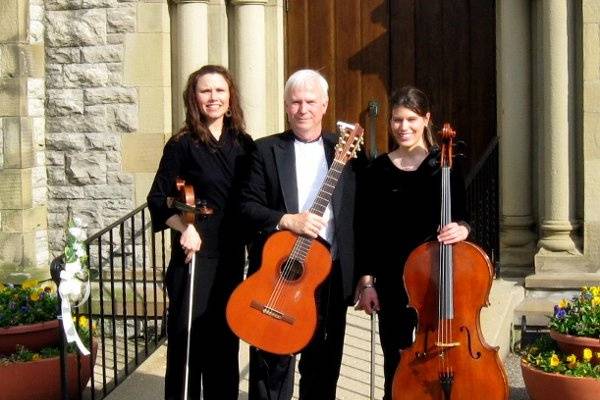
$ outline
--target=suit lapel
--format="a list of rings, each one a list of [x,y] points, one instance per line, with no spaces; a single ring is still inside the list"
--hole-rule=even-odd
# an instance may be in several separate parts
[[[274,153],[278,176],[283,196],[286,209],[288,213],[297,213],[299,208],[298,203],[298,197],[296,176],[295,169],[295,162],[294,141],[292,131],[287,131],[282,137],[280,142],[274,147]]]

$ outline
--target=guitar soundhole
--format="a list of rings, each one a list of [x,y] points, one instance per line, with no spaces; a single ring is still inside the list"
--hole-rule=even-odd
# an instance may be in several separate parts
[[[280,271],[282,278],[288,281],[296,281],[302,276],[303,272],[303,266],[301,262],[294,259],[288,258],[281,264]]]

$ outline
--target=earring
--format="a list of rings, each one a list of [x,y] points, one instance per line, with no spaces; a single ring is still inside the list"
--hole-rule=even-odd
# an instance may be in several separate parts
[[[229,118],[232,116],[231,110],[229,108],[225,113],[224,115]]]

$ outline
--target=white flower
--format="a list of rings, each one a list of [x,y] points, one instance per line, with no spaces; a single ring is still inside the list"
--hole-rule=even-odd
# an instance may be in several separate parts
[[[68,234],[70,234],[75,240],[79,241],[83,241],[85,240],[87,236],[86,235],[85,230],[77,226],[73,226],[75,227],[70,227],[68,230]]]

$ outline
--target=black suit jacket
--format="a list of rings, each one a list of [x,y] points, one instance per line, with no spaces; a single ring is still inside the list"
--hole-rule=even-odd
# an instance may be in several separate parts
[[[268,235],[274,231],[282,216],[287,213],[298,213],[298,198],[295,168],[294,136],[291,130],[256,140],[256,150],[252,153],[248,179],[242,187],[241,200],[241,209],[246,225],[249,229],[249,252],[250,272],[255,271],[260,265],[262,247]],[[364,164],[358,160],[351,160],[346,165],[336,185],[331,202],[335,227],[335,238],[338,251],[344,295],[347,300],[351,301],[355,280],[355,262],[354,247],[356,175],[358,167]],[[322,133],[327,162],[330,167],[334,157],[336,144],[339,136],[331,133]],[[361,155],[360,160],[365,159]]]

